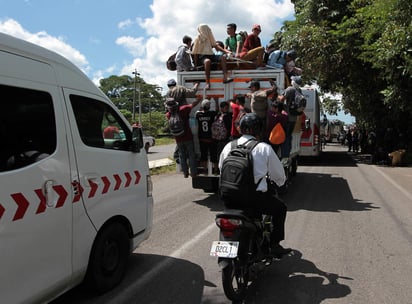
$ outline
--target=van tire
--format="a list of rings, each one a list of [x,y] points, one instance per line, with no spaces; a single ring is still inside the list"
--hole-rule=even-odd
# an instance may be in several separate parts
[[[119,223],[113,223],[101,230],[96,238],[92,248],[87,271],[84,282],[86,288],[101,293],[106,292],[120,283],[126,272],[128,260],[130,252],[129,239],[128,233],[125,227]]]

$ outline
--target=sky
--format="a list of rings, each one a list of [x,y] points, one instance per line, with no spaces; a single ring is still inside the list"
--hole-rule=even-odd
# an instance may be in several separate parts
[[[20,38],[53,50],[71,61],[77,66],[98,86],[100,79],[115,75],[119,76],[124,75],[135,76],[131,73],[136,70],[146,83],[153,84],[163,88],[165,94],[167,80],[176,77],[176,72],[167,71],[165,64],[168,57],[176,51],[184,35],[196,38],[198,25],[204,23],[210,26],[216,39],[224,41],[227,36],[225,27],[229,23],[236,23],[238,31],[244,30],[250,33],[253,24],[260,24],[262,28],[260,37],[264,46],[272,39],[275,32],[280,30],[285,20],[294,20],[294,7],[290,0],[163,0],[12,0],[0,0],[0,32]],[[340,113],[337,118],[349,123],[353,122],[354,118]]]
[[[248,0],[151,0],[12,0],[0,0],[0,32],[8,34],[46,47],[66,57],[81,69],[98,86],[100,79],[115,75],[131,75],[135,68],[145,82],[165,88],[168,79],[176,77],[176,73],[168,71],[165,66],[166,59],[176,51],[184,34],[195,38],[197,34],[197,26],[202,23],[209,24],[217,40],[224,40],[226,36],[226,24],[237,23],[238,31],[245,30],[250,34],[253,24],[258,23],[262,28],[261,38],[263,46],[267,44],[275,32],[279,30],[285,20],[294,20],[294,7],[289,0],[256,0],[252,1]]]

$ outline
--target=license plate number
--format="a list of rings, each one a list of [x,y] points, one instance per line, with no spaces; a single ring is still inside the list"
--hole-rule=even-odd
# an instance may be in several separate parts
[[[235,241],[231,242],[225,241],[214,241],[211,248],[210,255],[216,257],[235,258],[237,255],[239,243],[239,242]]]

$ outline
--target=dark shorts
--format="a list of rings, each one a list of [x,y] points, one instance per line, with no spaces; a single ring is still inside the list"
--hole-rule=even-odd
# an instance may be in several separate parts
[[[216,163],[218,162],[217,155],[217,144],[215,141],[211,142],[205,142],[199,141],[200,150],[201,154],[200,159],[202,161],[207,161],[208,159],[208,153],[210,153],[210,159],[212,163]]]

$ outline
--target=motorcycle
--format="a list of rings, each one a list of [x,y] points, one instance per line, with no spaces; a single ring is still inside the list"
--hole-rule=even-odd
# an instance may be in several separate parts
[[[214,241],[212,245],[210,255],[218,258],[218,263],[222,271],[222,283],[225,294],[228,299],[236,302],[244,299],[249,285],[265,267],[269,266],[275,259],[280,258],[271,254],[270,249],[270,235],[272,228],[271,216],[267,215],[255,214],[251,211],[246,211],[234,209],[229,209],[222,213],[216,215],[215,221],[220,230],[219,241]]]

